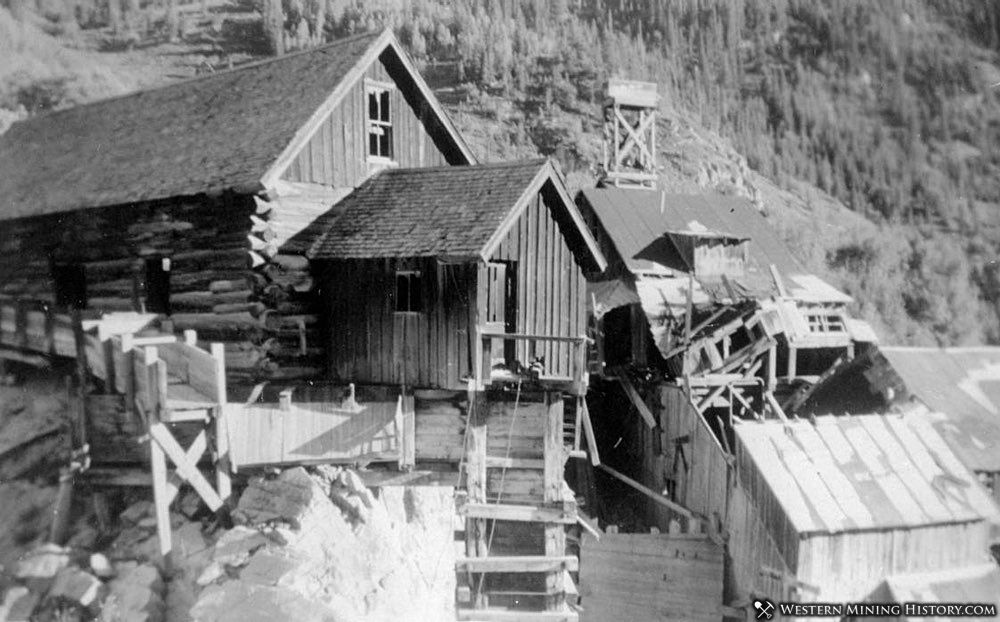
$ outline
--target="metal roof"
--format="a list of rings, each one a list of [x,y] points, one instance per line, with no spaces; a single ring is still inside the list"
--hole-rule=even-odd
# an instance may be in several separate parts
[[[867,415],[818,418],[815,424],[804,420],[741,423],[735,428],[740,466],[758,473],[798,535],[908,528],[938,524],[995,520],[999,511],[977,480],[961,463],[934,428],[930,418],[921,414],[905,415]]]
[[[805,270],[791,254],[766,217],[746,198],[710,194],[698,195],[673,194],[644,190],[607,187],[583,189],[578,196],[578,203],[596,217],[628,270],[636,274],[669,274],[679,266],[666,266],[650,260],[648,248],[662,244],[664,234],[705,236],[733,241],[749,239],[749,260],[744,278],[737,279],[738,284],[754,295],[764,297],[778,294],[769,267],[775,265],[790,296],[804,302],[849,303],[851,298]],[[717,284],[702,283],[706,287],[718,289]]]
[[[946,603],[988,603],[1000,605],[1000,569],[993,561],[963,568],[945,570],[933,572],[898,574],[887,577],[885,581],[889,597],[895,602]]]
[[[965,465],[975,471],[1000,472],[1000,347],[948,348],[918,348],[884,347],[880,350],[903,382],[907,390],[930,409],[945,414],[934,423],[937,430]]]

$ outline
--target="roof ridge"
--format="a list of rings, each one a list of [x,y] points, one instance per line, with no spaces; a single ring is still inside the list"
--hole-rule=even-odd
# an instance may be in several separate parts
[[[535,167],[540,167],[549,161],[547,157],[539,157],[538,158],[524,159],[494,162],[482,162],[466,165],[439,165],[427,167],[408,167],[385,169],[379,172],[389,174],[416,172],[428,172],[466,170],[480,170],[486,168],[496,168]]]
[[[386,28],[377,32],[360,33],[329,42],[316,47],[300,50],[277,56],[257,59],[229,68],[205,74],[191,76],[172,82],[139,89],[113,96],[79,104],[67,108],[52,110],[26,118],[13,124],[11,129],[19,125],[28,123],[38,119],[50,119],[69,112],[105,104],[109,102],[122,100],[141,95],[160,91],[239,72],[317,52],[351,43],[367,38],[378,39],[391,29]]]

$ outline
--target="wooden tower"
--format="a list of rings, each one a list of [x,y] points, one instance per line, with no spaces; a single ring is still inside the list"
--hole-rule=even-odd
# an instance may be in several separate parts
[[[604,104],[604,131],[602,168],[600,176],[602,182],[610,185],[655,188],[657,176],[656,153],[656,122],[658,103],[657,85],[653,83],[615,79],[611,79],[607,86]]]

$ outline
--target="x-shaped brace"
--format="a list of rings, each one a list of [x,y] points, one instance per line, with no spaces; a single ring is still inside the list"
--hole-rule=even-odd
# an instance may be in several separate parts
[[[206,479],[197,466],[199,458],[203,455],[207,447],[206,431],[202,430],[187,450],[183,449],[164,424],[159,422],[151,424],[149,430],[155,450],[161,451],[175,464],[175,470],[170,476],[167,483],[167,505],[178,495],[180,484],[184,481],[188,482],[205,502],[211,511],[216,511],[223,505],[223,501],[216,491]]]
[[[633,146],[638,147],[642,154],[652,162],[653,157],[646,146],[644,142],[640,140],[639,136],[644,134],[651,126],[656,117],[653,114],[649,115],[639,124],[635,127],[621,114],[620,110],[616,108],[615,113],[616,117],[623,126],[627,133],[626,139],[622,144],[619,150],[619,160],[630,151]]]

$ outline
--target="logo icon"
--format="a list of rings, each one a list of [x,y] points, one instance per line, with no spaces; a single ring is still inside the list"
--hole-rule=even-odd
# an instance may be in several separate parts
[[[755,600],[753,604],[756,611],[756,620],[771,620],[773,616],[774,605],[768,600],[763,599],[759,600]]]

